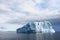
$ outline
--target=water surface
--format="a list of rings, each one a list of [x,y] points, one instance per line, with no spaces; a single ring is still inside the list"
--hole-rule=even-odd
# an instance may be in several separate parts
[[[52,33],[22,33],[10,32],[0,32],[0,40],[60,40],[60,32]]]

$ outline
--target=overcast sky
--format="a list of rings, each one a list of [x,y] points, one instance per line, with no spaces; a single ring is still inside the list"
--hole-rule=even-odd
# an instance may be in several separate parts
[[[1,30],[4,31],[4,30],[8,31],[6,30],[10,31],[14,31],[18,28],[22,26],[24,26],[22,25],[26,23],[26,22],[38,20],[44,20],[48,19],[46,20],[52,19],[56,19],[60,17],[60,0],[0,0],[0,32]]]

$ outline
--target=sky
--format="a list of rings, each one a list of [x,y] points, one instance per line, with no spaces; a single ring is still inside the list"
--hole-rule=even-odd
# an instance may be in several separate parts
[[[16,29],[21,27],[26,23],[31,21],[35,21],[46,20],[51,20],[52,23],[56,23],[58,21],[53,21],[54,19],[58,20],[59,19],[60,20],[59,16],[60,18],[60,0],[0,0],[0,31],[16,31]]]

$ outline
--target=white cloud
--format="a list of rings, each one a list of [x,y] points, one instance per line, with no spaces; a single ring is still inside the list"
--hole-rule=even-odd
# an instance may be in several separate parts
[[[0,10],[9,11],[11,10],[7,8],[9,7],[8,6],[3,4],[0,4]]]
[[[54,0],[52,1],[52,0],[49,1],[46,0],[45,2],[44,0],[34,0],[33,2],[32,0],[6,0],[4,1],[4,0],[1,0],[1,3],[0,3],[0,24],[4,25],[4,26],[9,27],[7,29],[9,29],[9,30],[15,30],[18,26],[17,26],[17,23],[18,25],[23,24],[29,21],[35,21],[35,20],[54,19],[54,18],[59,18],[60,17],[60,9],[59,8],[60,8],[60,6],[59,6],[60,4],[59,3],[57,3],[59,0]],[[46,8],[44,9],[44,7],[43,7],[45,5]],[[42,2],[44,5],[41,5]],[[37,4],[39,4],[38,6]],[[9,26],[8,26],[9,25]],[[10,27],[11,26],[11,27]]]

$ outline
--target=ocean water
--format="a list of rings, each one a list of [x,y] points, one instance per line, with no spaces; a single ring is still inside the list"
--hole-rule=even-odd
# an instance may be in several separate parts
[[[0,32],[0,40],[60,40],[60,32],[50,33],[22,33],[10,32]]]

